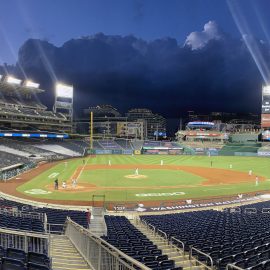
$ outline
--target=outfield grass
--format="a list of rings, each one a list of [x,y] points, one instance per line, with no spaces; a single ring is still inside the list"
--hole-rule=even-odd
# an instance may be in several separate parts
[[[34,189],[48,190],[48,185],[53,185],[55,177],[49,178],[52,174],[59,173],[58,178],[60,182],[70,178],[78,167],[83,165],[83,159],[69,160],[67,167],[63,162],[42,173],[30,181],[18,187],[17,190],[29,196],[51,199],[72,200],[91,200],[93,194],[106,195],[106,201],[132,201],[155,200],[171,200],[206,197],[213,196],[220,196],[265,190],[270,190],[270,181],[260,181],[257,187],[254,182],[229,185],[203,186],[201,184],[205,179],[196,175],[179,170],[140,170],[139,173],[148,176],[144,179],[128,179],[124,176],[131,174],[135,174],[133,170],[102,169],[96,170],[84,170],[81,174],[78,181],[79,184],[88,183],[100,188],[94,192],[65,192],[50,190],[51,193],[42,195],[36,194],[28,194],[24,192]],[[256,175],[270,178],[270,159],[266,158],[252,157],[217,157],[195,156],[150,156],[145,155],[139,156],[109,155],[107,156],[97,156],[93,158],[86,159],[88,164],[108,164],[110,159],[112,165],[117,164],[134,164],[135,166],[141,164],[159,164],[162,159],[164,164],[179,165],[210,168],[211,160],[213,168],[219,168],[228,169],[231,163],[233,167],[232,170],[240,171],[248,173],[249,169],[253,170],[254,180]],[[153,193],[176,193],[173,195],[157,196]],[[110,187],[122,187],[121,190],[110,189]],[[151,193],[147,198],[141,194]],[[162,186],[172,186],[172,188],[162,188]]]

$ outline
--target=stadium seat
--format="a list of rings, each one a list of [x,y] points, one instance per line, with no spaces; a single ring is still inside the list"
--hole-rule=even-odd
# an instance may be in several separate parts
[[[8,248],[6,252],[6,256],[9,258],[19,260],[23,262],[24,264],[27,260],[27,257],[25,252],[22,250],[17,249],[13,248]]]
[[[42,265],[49,266],[50,264],[50,260],[47,256],[47,255],[34,252],[28,252],[28,263],[32,263]]]
[[[29,262],[27,265],[27,270],[50,270],[50,268],[48,266],[40,264],[36,264],[36,263]]]
[[[10,258],[3,257],[2,259],[1,270],[25,270],[27,269],[22,261]]]

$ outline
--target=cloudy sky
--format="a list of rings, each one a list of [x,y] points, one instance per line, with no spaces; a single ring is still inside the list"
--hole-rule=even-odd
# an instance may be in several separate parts
[[[214,21],[226,32],[235,37],[241,37],[233,16],[230,6],[238,6],[247,22],[250,32],[258,38],[263,40],[268,39],[264,29],[269,29],[270,23],[268,16],[270,4],[268,0],[176,0],[67,0],[48,0],[44,1],[36,0],[10,0],[0,2],[1,15],[0,20],[0,42],[1,46],[0,57],[1,62],[13,63],[17,61],[18,48],[29,38],[39,38],[48,40],[57,46],[60,46],[69,39],[101,32],[112,35],[134,35],[145,40],[153,40],[159,38],[168,37],[175,38],[181,44],[185,43],[187,36],[189,36],[188,42],[194,42],[194,46],[203,46],[197,43],[201,40],[205,42],[217,33],[212,32],[211,25],[205,26],[204,31],[200,32],[207,22]]]
[[[201,112],[219,111],[260,113],[261,103],[261,86],[270,82],[270,23],[269,16],[270,4],[269,0],[118,0],[10,0],[0,2],[1,15],[0,20],[0,63],[16,64],[16,69],[10,69],[18,76],[37,80],[47,91],[43,100],[51,109],[53,99],[53,86],[56,80],[72,83],[75,89],[75,110],[99,104],[111,104],[123,112],[132,107],[147,107],[169,118],[177,118],[189,110]]]

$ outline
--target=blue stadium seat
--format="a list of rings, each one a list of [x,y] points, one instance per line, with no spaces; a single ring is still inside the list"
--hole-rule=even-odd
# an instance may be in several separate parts
[[[19,260],[23,262],[24,264],[27,260],[27,257],[25,252],[22,250],[17,249],[13,248],[7,248],[6,252],[6,256],[9,258]]]
[[[22,261],[10,258],[3,257],[2,259],[1,270],[25,270],[27,269]]]
[[[50,270],[49,266],[44,265],[40,264],[36,264],[36,263],[29,262],[27,265],[27,270]]]
[[[32,263],[41,265],[50,266],[50,260],[47,256],[47,255],[34,252],[28,252],[28,263]]]

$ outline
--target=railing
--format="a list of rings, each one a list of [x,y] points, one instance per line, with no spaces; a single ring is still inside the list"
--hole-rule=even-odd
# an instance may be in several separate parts
[[[256,214],[257,213],[257,209],[255,208],[245,208],[244,211],[245,214]]]
[[[140,219],[140,218],[139,216],[136,220],[137,223],[141,223],[147,230],[155,236],[156,236],[156,234],[157,230],[156,230],[155,226],[152,225],[148,223],[144,220]]]
[[[176,249],[184,254],[185,252],[185,246],[184,242],[183,242],[178,239],[174,237],[171,237],[170,242],[171,247]]]
[[[62,234],[64,230],[64,224],[57,224],[47,223],[47,229],[45,231],[50,234]]]
[[[241,213],[241,208],[239,207],[233,207],[235,208],[230,208],[229,211],[231,213]]]
[[[151,270],[148,267],[128,256],[119,250],[102,239],[96,236],[81,226],[74,222],[69,218],[67,218],[65,230],[65,234],[70,240],[84,259],[89,264],[92,269],[97,270],[136,270],[134,269],[143,270]]]
[[[38,219],[44,222],[44,215],[43,213],[35,212],[26,212],[18,210],[15,208],[6,207],[4,208],[0,208],[0,214],[8,215],[16,217],[29,218],[34,219]]]
[[[47,215],[48,214],[44,213],[44,219],[43,223],[44,227],[44,231],[47,232],[47,223],[48,225]]]
[[[237,266],[233,264],[229,264],[226,266],[226,270],[236,269],[237,270],[244,270],[244,269]]]
[[[31,251],[40,253],[44,253],[50,256],[50,235],[46,234],[43,234],[26,232],[4,229],[0,228],[0,246],[4,247],[5,248],[14,248],[23,250],[26,252]]]
[[[156,232],[160,237],[164,239],[167,244],[168,242],[169,238],[168,240],[168,235],[163,231],[159,229],[157,229]]]
[[[208,269],[213,269],[213,259],[207,254],[193,247],[190,248],[189,259],[191,260],[193,259],[194,260],[201,265],[202,265]],[[198,255],[198,253],[204,256],[209,259],[210,263],[210,266],[197,259],[195,255],[194,257],[192,251],[195,251]]]

